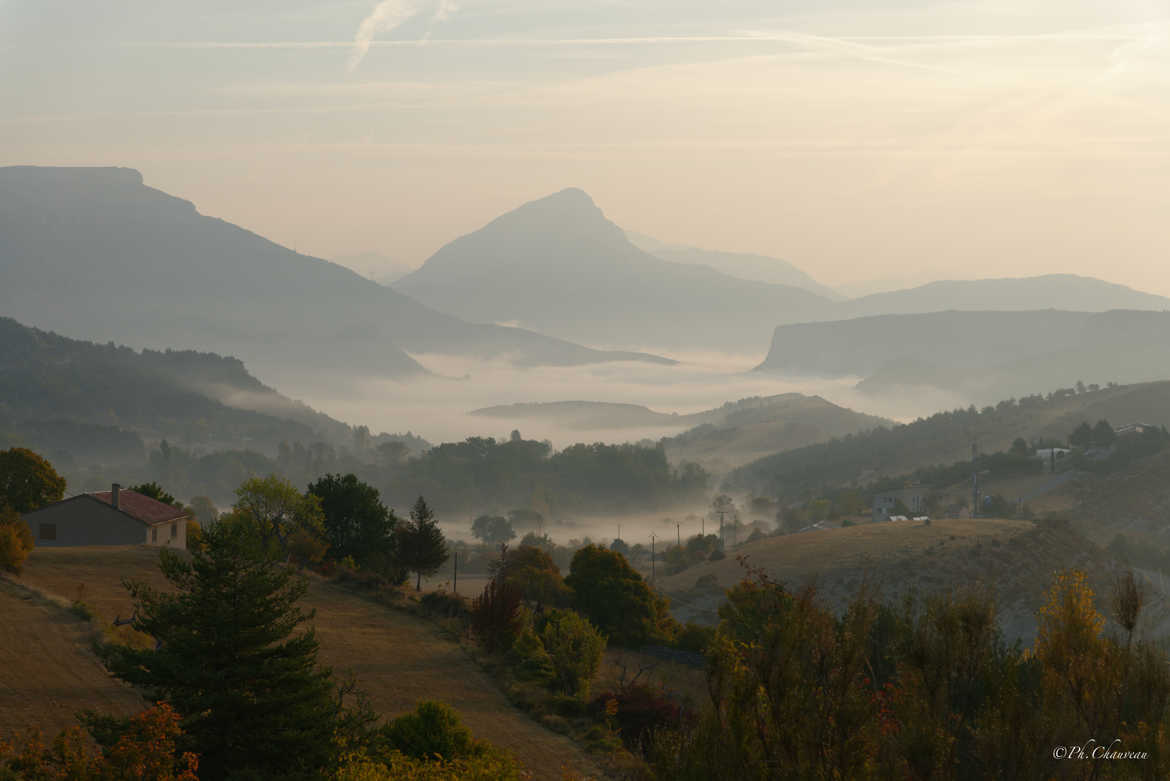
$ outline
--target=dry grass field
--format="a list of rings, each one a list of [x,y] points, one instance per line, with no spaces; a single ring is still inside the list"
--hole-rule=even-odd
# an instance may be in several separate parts
[[[47,601],[5,581],[0,581],[0,738],[14,738],[30,728],[39,729],[46,738],[76,723],[75,714],[87,708],[127,716],[147,706],[136,692],[109,676],[91,650],[89,643],[90,625],[59,605]]]
[[[456,707],[475,735],[512,751],[537,779],[560,779],[562,766],[585,776],[602,776],[598,768],[573,741],[543,727],[511,705],[489,677],[454,642],[441,636],[432,624],[401,611],[384,607],[318,578],[313,578],[303,607],[317,611],[314,623],[321,645],[322,661],[341,673],[352,673],[374,709],[388,718],[412,709],[420,699],[439,699]],[[95,609],[103,623],[131,613],[131,603],[121,582],[124,577],[161,586],[166,584],[157,568],[158,552],[144,547],[109,548],[38,549],[32,552],[20,581],[32,587],[71,600],[80,598]]]
[[[853,526],[772,537],[728,551],[728,557],[719,562],[706,562],[669,577],[659,578],[659,588],[668,593],[684,590],[692,586],[698,578],[711,574],[724,589],[744,579],[745,571],[736,557],[744,556],[750,566],[762,568],[775,579],[799,585],[805,580],[827,572],[848,568],[860,568],[927,551],[938,545],[960,547],[994,539],[1005,540],[1033,528],[1032,522],[988,519],[933,520],[929,525],[919,522],[870,523]]]

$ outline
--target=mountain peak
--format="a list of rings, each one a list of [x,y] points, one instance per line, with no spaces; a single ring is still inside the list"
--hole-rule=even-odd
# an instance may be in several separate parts
[[[570,187],[524,204],[502,215],[477,232],[481,236],[540,248],[544,251],[567,243],[586,242],[594,244],[623,245],[627,244],[624,232],[609,220],[588,194],[580,188]]]

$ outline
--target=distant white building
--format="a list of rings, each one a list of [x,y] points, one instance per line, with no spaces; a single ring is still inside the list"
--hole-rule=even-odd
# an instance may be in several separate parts
[[[877,522],[889,521],[899,517],[904,520],[906,516],[897,514],[896,508],[900,502],[911,515],[921,514],[925,511],[926,497],[921,488],[916,486],[893,492],[879,494],[874,497],[872,515],[872,521]]]

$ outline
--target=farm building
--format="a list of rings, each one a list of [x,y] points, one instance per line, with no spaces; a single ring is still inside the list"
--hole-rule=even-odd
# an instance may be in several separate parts
[[[147,545],[159,547],[185,548],[188,513],[184,510],[136,492],[122,489],[115,483],[110,491],[77,495],[26,514],[24,518],[33,534],[38,547],[92,546],[107,545]]]

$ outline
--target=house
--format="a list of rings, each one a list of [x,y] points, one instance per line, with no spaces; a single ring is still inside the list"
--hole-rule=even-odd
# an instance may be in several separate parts
[[[1118,437],[1142,435],[1149,430],[1155,429],[1158,427],[1145,423],[1130,423],[1116,428],[1115,433]]]
[[[896,510],[900,502],[911,515],[921,514],[925,511],[926,503],[926,497],[920,487],[915,486],[898,491],[876,495],[873,502],[872,515],[872,521],[877,522],[888,521],[899,515]]]
[[[110,491],[82,494],[49,505],[24,515],[38,547],[144,545],[185,549],[188,512],[131,490],[122,490],[119,484],[113,484]]]

